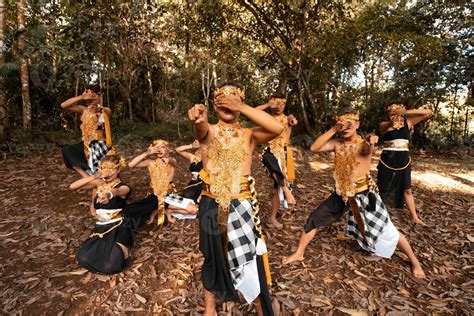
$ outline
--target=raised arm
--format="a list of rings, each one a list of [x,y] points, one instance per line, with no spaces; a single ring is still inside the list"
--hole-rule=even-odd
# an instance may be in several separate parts
[[[334,151],[336,142],[338,141],[334,140],[330,140],[337,132],[343,128],[342,124],[338,124],[318,137],[313,143],[309,149],[313,152],[323,152]]]
[[[254,107],[259,110],[264,111],[270,107],[271,107],[271,103],[269,102],[266,103],[258,106]]]
[[[208,122],[207,111],[206,107],[202,104],[195,104],[192,108],[188,110],[188,116],[195,129],[195,137],[200,143],[205,142],[209,139],[209,135],[211,130]]]
[[[93,175],[87,176],[89,177],[82,178],[72,183],[71,183],[69,188],[72,190],[83,189],[93,189],[97,187],[99,180],[98,180],[101,176],[101,172],[99,171]]]
[[[406,110],[405,114],[408,116],[407,121],[408,126],[410,127],[415,125],[428,118],[432,113],[433,112],[429,109],[414,109],[410,110]]]
[[[389,121],[383,121],[385,122],[381,122],[379,125],[380,130],[382,134],[384,134],[390,126],[391,122]]]
[[[151,145],[146,151],[139,155],[133,158],[128,164],[130,168],[139,167],[148,167],[149,163],[147,157],[153,153],[153,148]]]
[[[179,146],[180,147],[175,148],[176,153],[177,153],[188,160],[189,162],[193,161],[195,155],[186,151],[187,150],[191,150],[199,148],[199,143],[197,140],[191,144]]]
[[[97,96],[96,94],[92,92],[87,92],[86,90],[79,96],[73,97],[61,103],[61,108],[62,108],[71,112],[81,113],[84,109],[84,106],[81,105],[77,105],[73,106],[73,105],[82,100],[88,100],[96,98]]]

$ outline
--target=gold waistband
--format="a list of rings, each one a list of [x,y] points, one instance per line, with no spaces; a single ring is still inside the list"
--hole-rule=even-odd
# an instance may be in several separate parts
[[[242,177],[240,184],[240,192],[237,194],[232,196],[231,199],[247,199],[251,198],[251,195],[250,184],[247,178],[246,177]],[[214,199],[218,199],[218,196],[215,195],[211,193],[210,185],[207,183],[203,182],[202,185],[203,185],[202,190],[202,195],[207,196]]]
[[[386,141],[383,143],[383,147],[386,148],[398,148],[409,149],[409,143],[404,143],[388,141]]]
[[[356,194],[364,191],[371,188],[373,186],[375,186],[375,182],[374,181],[370,175],[367,175],[356,178],[354,181],[355,188],[355,192]]]

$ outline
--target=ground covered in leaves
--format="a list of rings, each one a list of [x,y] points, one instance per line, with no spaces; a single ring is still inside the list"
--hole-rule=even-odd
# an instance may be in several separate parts
[[[308,215],[332,189],[332,165],[330,155],[300,154],[298,161],[296,197],[298,204],[294,209],[283,212],[284,230],[267,230],[273,284],[271,290],[276,315],[336,314],[343,315],[431,313],[452,314],[469,314],[473,303],[473,194],[474,170],[470,153],[465,151],[440,154],[423,153],[414,156],[413,177],[415,199],[421,216],[430,226],[425,228],[411,225],[407,212],[391,210],[391,217],[398,229],[406,235],[419,258],[427,275],[426,280],[418,280],[411,276],[409,261],[406,256],[397,251],[391,260],[379,259],[364,252],[344,234],[345,220],[322,230],[308,248],[304,262],[282,267],[281,258],[295,250],[300,231]],[[87,207],[90,197],[88,192],[70,192],[67,186],[78,177],[63,167],[61,156],[57,153],[29,158],[8,157],[0,162],[1,185],[0,190],[1,211],[0,224],[0,297],[2,313],[49,314],[66,312],[72,314],[141,312],[145,313],[195,315],[203,312],[203,293],[200,278],[201,255],[198,249],[198,221],[181,221],[158,232],[154,226],[146,226],[136,235],[132,267],[115,276],[93,274],[82,269],[76,264],[75,254],[95,223]],[[264,223],[268,222],[272,185],[255,156],[254,173],[256,177]],[[146,170],[127,170],[121,176],[132,188],[131,201],[141,198],[149,190]],[[219,304],[221,314],[247,315],[254,312],[252,306]],[[187,165],[182,159],[176,177],[177,186],[181,188],[188,180]],[[123,152],[128,159],[141,151],[140,147],[132,147]]]

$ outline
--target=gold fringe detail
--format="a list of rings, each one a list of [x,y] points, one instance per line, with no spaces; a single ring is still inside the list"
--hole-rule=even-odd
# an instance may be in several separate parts
[[[405,169],[410,165],[412,160],[411,161],[411,157],[409,157],[409,159],[408,163],[404,166],[400,168],[395,168],[388,166],[380,157],[379,161],[386,167],[391,170],[396,171],[400,171]]]
[[[123,219],[122,219],[117,223],[119,224],[115,225],[106,231],[102,233],[99,233],[95,232],[90,235],[89,238],[95,237],[96,236],[102,239],[105,235],[109,233],[113,230],[118,227],[123,223]]]

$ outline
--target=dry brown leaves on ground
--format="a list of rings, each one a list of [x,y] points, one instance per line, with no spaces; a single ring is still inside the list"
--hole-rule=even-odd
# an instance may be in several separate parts
[[[421,313],[469,314],[473,301],[473,204],[472,193],[454,188],[452,182],[433,184],[430,177],[424,182],[423,172],[429,171],[447,179],[459,181],[472,189],[472,163],[452,158],[434,160],[428,156],[414,157],[414,172],[420,175],[414,182],[414,193],[421,217],[431,225],[425,228],[411,225],[407,212],[391,210],[391,217],[398,229],[406,235],[419,258],[427,275],[426,281],[412,278],[408,257],[397,251],[391,260],[374,257],[360,250],[356,243],[344,236],[345,220],[321,230],[308,248],[304,262],[286,266],[280,263],[283,256],[295,250],[301,229],[308,215],[332,189],[331,162],[327,157],[306,155],[298,164],[296,198],[298,203],[295,208],[283,212],[282,217],[285,226],[283,230],[266,229],[273,280],[271,294],[276,315],[337,314],[366,315],[374,313],[392,315]],[[111,276],[90,273],[77,265],[75,255],[94,223],[88,212],[89,192],[70,192],[67,185],[78,177],[62,167],[62,160],[58,154],[51,157],[42,156],[28,159],[9,158],[0,162],[2,215],[0,219],[1,274],[0,285],[1,308],[3,313],[47,314],[68,312],[74,314],[94,313],[115,314],[130,312],[154,313],[162,315],[198,314],[203,312],[203,292],[200,280],[201,255],[198,248],[198,221],[182,221],[158,231],[152,226],[146,226],[135,236],[135,246],[132,252],[133,266],[120,274]],[[254,169],[265,224],[269,215],[272,184],[255,157]],[[133,189],[132,201],[143,197],[148,189],[146,170],[125,170],[122,176]],[[220,314],[248,315],[255,312],[253,307],[245,304],[219,304]],[[181,164],[177,171],[177,187],[184,185],[188,178],[186,161],[178,160]],[[130,158],[141,149],[129,149],[125,156]]]

